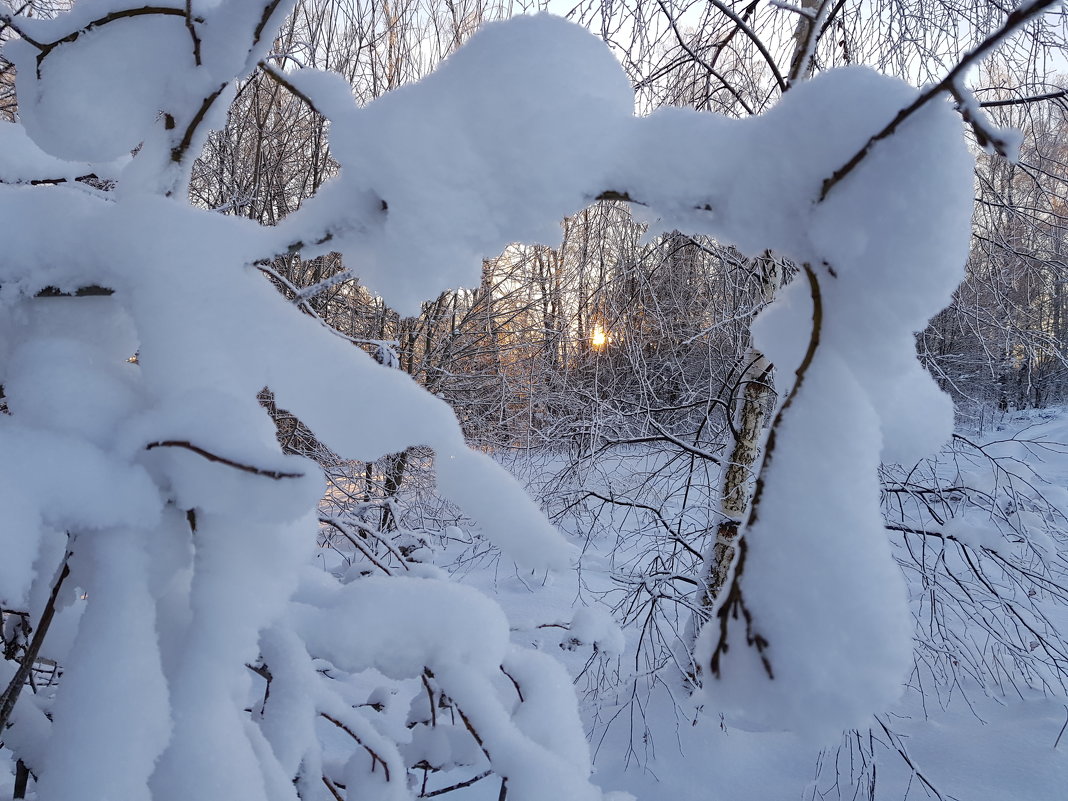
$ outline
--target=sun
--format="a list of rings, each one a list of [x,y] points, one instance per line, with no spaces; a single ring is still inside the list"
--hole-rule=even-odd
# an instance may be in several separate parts
[[[590,344],[594,349],[599,350],[604,349],[608,342],[608,335],[604,328],[599,324],[595,324],[590,334]]]

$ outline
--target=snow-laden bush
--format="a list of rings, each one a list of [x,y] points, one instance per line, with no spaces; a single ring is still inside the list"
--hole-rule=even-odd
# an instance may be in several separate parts
[[[284,301],[256,268],[280,254],[340,252],[351,270],[403,312],[447,286],[477,282],[479,261],[513,240],[553,239],[557,220],[604,194],[640,200],[657,226],[710,234],[751,254],[772,248],[804,265],[800,277],[759,321],[758,345],[794,382],[775,420],[733,577],[697,647],[709,706],[743,722],[825,732],[854,724],[895,697],[910,661],[910,620],[901,579],[883,532],[876,471],[882,453],[920,454],[948,436],[952,410],[915,360],[912,334],[948,300],[967,254],[972,169],[957,117],[943,100],[860,68],[834,72],[792,89],[772,112],[743,122],[675,109],[635,120],[629,83],[608,50],[585,31],[545,15],[489,26],[431,76],[359,109],[339,76],[307,70],[284,73],[264,61],[287,4],[269,0],[139,6],[114,0],[86,0],[55,20],[0,16],[21,37],[4,48],[17,67],[21,124],[0,125],[0,216],[6,224],[0,266],[0,375],[8,411],[0,419],[0,603],[23,621],[22,644],[2,666],[4,744],[33,775],[41,799],[396,799],[433,791],[417,772],[468,766],[466,777],[501,776],[511,800],[598,798],[569,679],[551,658],[510,644],[506,619],[494,603],[422,566],[401,562],[347,582],[308,567],[323,477],[312,461],[282,454],[259,396],[265,388],[340,457],[369,461],[416,444],[434,449],[438,485],[506,555],[531,568],[567,569],[572,549],[489,456],[467,449],[449,408]],[[192,161],[243,79],[260,67],[331,120],[331,147],[341,174],[274,229],[190,207],[184,200]],[[45,657],[62,672],[54,693],[22,689]]]

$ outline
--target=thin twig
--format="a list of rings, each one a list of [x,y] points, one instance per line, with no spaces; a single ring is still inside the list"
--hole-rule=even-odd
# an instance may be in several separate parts
[[[259,44],[270,20],[274,13],[279,7],[281,0],[271,0],[265,7],[253,35],[253,47]]]
[[[787,82],[782,75],[774,59],[761,39],[741,17],[728,6],[719,0],[709,0],[710,4],[732,20],[742,32],[757,48],[768,65],[781,93],[788,89]]]
[[[662,0],[656,0],[674,33],[678,44],[694,62],[701,66],[707,73],[715,78],[731,93],[748,114],[753,115],[754,111],[734,86],[710,64],[700,57],[687,42],[678,27],[676,21]]]
[[[323,116],[322,112],[318,109],[314,102],[303,92],[299,89],[286,77],[284,73],[273,66],[265,60],[261,60],[258,64],[263,73],[288,91],[307,105],[311,111],[318,115]]]
[[[675,541],[697,558],[703,559],[703,554],[694,548],[678,535],[667,522],[660,510],[655,507],[637,502],[620,500],[614,497],[609,497],[592,490],[586,490],[581,500],[591,496],[609,504],[646,510],[654,514],[661,525],[668,533],[670,538]]]
[[[322,781],[336,801],[346,801],[340,793],[339,793],[334,784],[326,775],[322,776]]]
[[[161,447],[172,447],[188,450],[212,462],[219,463],[252,474],[266,477],[276,480],[304,477],[304,473],[285,472],[261,468],[231,460],[208,451],[187,441],[168,440],[153,442],[145,446],[146,451]]]
[[[657,430],[663,438],[690,454],[709,461],[715,464],[719,465],[720,461],[717,457],[704,450],[688,444],[664,429],[654,421],[650,419],[649,422],[650,426]]]
[[[384,564],[376,558],[374,554],[350,532],[339,522],[331,518],[325,517],[320,517],[319,522],[330,526],[339,532],[370,561],[387,575],[393,575],[392,571]]]
[[[187,127],[180,142],[171,151],[171,160],[176,163],[180,163],[191,146],[193,138],[210,109],[228,85],[228,82],[224,82],[213,92],[204,98],[199,108]]]
[[[1065,731],[1068,726],[1068,705],[1065,705],[1066,715],[1066,721],[1062,726],[1053,746],[1055,750],[1058,746],[1060,741]]]
[[[492,774],[492,770],[487,770],[465,781],[461,782],[420,795],[419,798],[430,798],[468,787]]]
[[[903,109],[880,131],[869,139],[847,162],[823,182],[818,202],[825,200],[831,190],[856,168],[879,142],[893,135],[906,120],[942,93],[957,94],[957,83],[968,70],[1022,26],[1060,0],[1036,0],[1032,3],[1022,5],[1010,13],[1001,27],[955,65],[942,80],[926,89],[908,106]]]
[[[944,797],[938,790],[920,771],[904,749],[899,743],[899,739],[891,731],[879,716],[874,716],[887,736],[890,744],[898,753],[912,772],[940,801],[944,801]]]
[[[192,10],[192,0],[185,0],[185,24],[192,40],[193,48],[194,62],[196,66],[202,66],[201,49],[201,41],[196,28],[196,24],[204,21],[202,18],[194,16]]]
[[[1026,104],[1068,97],[1068,90],[1063,89],[1056,91],[1044,94],[1026,97],[1002,100],[986,101],[979,102],[979,106],[983,108],[1000,107]]]
[[[63,583],[70,573],[69,562],[72,552],[68,551],[63,559],[62,568],[54,584],[48,601],[44,609],[31,641],[15,674],[10,681],[4,693],[0,698],[0,733],[5,729],[22,689],[31,673],[33,664],[37,657],[56,610],[56,602]]]
[[[506,676],[511,682],[517,694],[520,703],[526,702],[518,681],[507,671],[503,665],[501,665],[500,670],[504,676]]]
[[[380,763],[383,767],[385,778],[387,782],[391,780],[390,773],[390,769],[388,763],[369,746],[349,727],[339,720],[324,712],[320,712],[320,716],[327,720],[346,733],[372,757],[372,772],[376,763]]]
[[[112,12],[90,22],[79,29],[57,40],[47,43],[38,43],[23,36],[23,38],[39,50],[36,61],[37,77],[40,78],[40,71],[43,60],[58,46],[76,41],[80,36],[102,26],[121,20],[149,15],[172,16],[186,17],[185,10],[171,7],[147,6],[121,10]],[[13,29],[19,30],[12,25]]]

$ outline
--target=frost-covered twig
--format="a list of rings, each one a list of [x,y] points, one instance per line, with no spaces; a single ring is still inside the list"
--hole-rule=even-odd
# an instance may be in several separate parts
[[[824,181],[819,197],[821,203],[836,185],[856,168],[879,142],[893,135],[906,120],[941,94],[948,93],[957,97],[960,84],[967,72],[994,49],[1028,22],[1061,0],[1034,0],[1023,4],[1010,13],[1001,27],[959,61],[942,80],[926,89],[909,105],[903,109],[880,131],[871,137],[847,162]]]
[[[431,798],[468,787],[492,775],[492,771],[486,770],[464,781],[428,792],[422,793],[417,797],[421,798]]]
[[[322,717],[347,734],[361,747],[365,750],[372,760],[372,773],[374,770],[374,766],[380,764],[384,772],[385,778],[387,782],[391,780],[391,772],[388,762],[370,746],[356,733],[351,728],[341,721],[325,712],[320,712],[320,717]]]
[[[641,509],[652,513],[671,538],[692,554],[698,558],[703,557],[701,553],[683,540],[674,529],[670,526],[660,510],[650,505],[621,499],[614,496],[609,497],[592,490],[588,490],[583,493],[582,499],[590,497],[596,498],[605,503],[621,506]]]
[[[755,46],[770,69],[780,91],[785,92],[789,85],[781,73],[773,57],[762,39],[743,18],[727,5],[720,0],[709,0],[710,4],[734,22],[737,27]]]
[[[678,44],[694,62],[700,66],[710,75],[721,83],[749,115],[754,115],[754,110],[736,88],[720,73],[697,53],[693,49],[680,31],[675,19],[662,0],[656,0],[674,33]]]
[[[260,60],[258,65],[263,73],[288,91],[307,105],[311,111],[317,114],[322,114],[317,107],[311,98],[292,83],[285,75],[282,71],[276,68],[265,60]]]
[[[303,312],[313,319],[334,336],[353,344],[360,345],[375,345],[380,346],[384,343],[392,343],[394,340],[372,340],[350,336],[329,323],[310,305],[309,298],[304,296],[305,292],[264,262],[257,262],[255,265],[258,270],[265,274],[293,296],[292,303]]]
[[[978,105],[982,108],[987,108],[1011,106],[1016,105],[1024,105],[1051,100],[1058,100],[1068,97],[1068,88],[1038,95],[999,100],[987,101],[981,101]]]
[[[150,450],[162,447],[184,449],[193,452],[209,461],[222,464],[252,474],[266,477],[276,480],[304,477],[304,473],[286,472],[262,468],[238,462],[228,458],[220,456],[187,441],[168,440],[152,442],[146,445],[144,450]]]
[[[392,571],[375,556],[372,551],[359,541],[359,538],[354,535],[350,532],[339,522],[332,518],[319,516],[319,522],[332,527],[340,533],[370,561],[386,575],[393,575]]]
[[[69,562],[72,552],[68,551],[63,560],[59,574],[53,585],[52,590],[29,645],[24,653],[19,666],[0,699],[0,734],[5,728],[23,687],[31,674],[32,668],[56,612],[56,603],[61,587],[70,573]]]
[[[103,26],[122,20],[149,15],[186,17],[186,10],[164,6],[145,6],[138,7],[114,11],[92,21],[65,36],[50,42],[37,42],[22,36],[26,41],[38,49],[37,61],[38,77],[40,77],[40,68],[45,58],[58,46],[76,41],[83,35]]]

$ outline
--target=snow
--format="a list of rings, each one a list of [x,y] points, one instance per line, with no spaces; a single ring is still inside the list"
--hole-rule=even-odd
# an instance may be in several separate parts
[[[635,120],[630,83],[609,50],[587,31],[545,14],[487,26],[431,76],[358,109],[336,79],[305,71],[292,78],[332,118],[331,146],[341,174],[275,229],[191,208],[180,201],[199,144],[271,41],[257,2],[197,4],[199,18],[147,12],[84,28],[119,4],[98,0],[24,29],[39,41],[64,43],[42,55],[29,41],[3,45],[17,65],[22,126],[0,125],[0,214],[8,222],[0,271],[0,376],[12,415],[0,417],[0,600],[6,608],[43,607],[64,531],[74,555],[60,614],[65,672],[46,721],[35,701],[19,700],[13,745],[40,758],[39,797],[227,801],[324,798],[323,770],[344,778],[349,798],[407,799],[406,752],[482,766],[506,780],[510,801],[601,799],[570,675],[548,652],[515,645],[501,604],[426,567],[407,576],[336,577],[309,571],[324,477],[314,462],[283,454],[257,395],[266,388],[342,458],[371,460],[418,445],[434,449],[438,487],[504,555],[530,572],[568,571],[578,553],[491,456],[469,449],[447,404],[320,326],[273,290],[255,265],[301,244],[303,257],[340,250],[351,270],[404,314],[446,288],[478,283],[480,262],[514,240],[559,242],[559,220],[607,190],[631,194],[659,228],[711,234],[751,255],[774,249],[806,266],[755,326],[755,344],[777,365],[785,397],[735,577],[748,622],[732,606],[723,643],[716,618],[698,636],[703,694],[670,704],[709,743],[717,726],[796,731],[817,743],[869,722],[898,698],[913,660],[910,597],[882,526],[877,471],[881,460],[915,459],[938,447],[951,431],[951,407],[917,363],[911,336],[948,300],[967,254],[972,166],[954,113],[942,102],[919,111],[821,200],[822,183],[916,94],[908,86],[857,67],[833,72],[794,88],[767,115],[743,121],[674,110]],[[567,620],[571,637],[598,660],[627,652],[627,643],[603,610],[558,608],[546,620]],[[113,193],[72,182],[88,163],[127,159]],[[426,691],[430,715],[458,714],[447,734],[428,734],[414,699]],[[93,284],[113,290],[111,298],[37,298],[42,289],[76,290]],[[27,187],[36,170],[67,185]]]
[[[308,240],[300,231],[313,227],[334,237],[320,249],[341,251],[366,284],[404,315],[418,313],[420,303],[445,289],[478,284],[482,259],[495,255],[513,241],[559,242],[563,233],[557,221],[589,204],[605,182],[634,106],[630,83],[607,48],[590,33],[557,17],[538,15],[487,25],[425,80],[390,92],[362,109],[345,108],[341,90],[315,74],[297,82],[315,102],[332,111],[331,152],[342,166],[341,175],[278,227],[281,241]],[[358,210],[348,221],[336,220],[337,209]]]
[[[20,116],[29,134],[41,149],[61,159],[86,162],[107,161],[126,155],[149,136],[159,112],[169,105],[168,101],[185,91],[183,84],[194,67],[184,22],[181,16],[145,16],[136,20],[120,21],[83,33],[70,45],[55,48],[38,63],[38,50],[21,40],[4,49],[16,65]],[[59,21],[48,28],[57,32],[58,38],[66,34],[65,26]]]
[[[623,632],[615,621],[606,610],[598,607],[591,606],[576,610],[568,627],[569,635],[581,643],[593,645],[610,654],[618,654],[623,652],[625,645]]]
[[[855,67],[827,73],[790,91],[770,113],[738,122],[678,111],[650,117],[650,127],[681,123],[649,176],[623,177],[621,185],[637,197],[647,198],[667,229],[684,224],[755,255],[769,247],[808,266],[754,324],[754,345],[777,366],[791,404],[783,413],[745,533],[747,557],[740,583],[752,624],[735,617],[725,638],[716,619],[703,630],[696,657],[707,668],[719,650],[724,652],[706,701],[736,725],[789,728],[825,738],[864,722],[871,710],[885,707],[898,693],[910,660],[910,627],[903,585],[882,532],[876,472],[881,459],[914,460],[938,448],[952,431],[952,407],[917,361],[912,337],[945,303],[961,278],[969,241],[971,160],[952,112],[943,102],[921,111],[819,202],[824,180],[915,95],[907,85]],[[707,156],[693,164],[697,135],[702,137]],[[638,146],[646,150],[657,134],[642,133]],[[766,654],[758,654],[752,638],[767,640]]]
[[[71,180],[93,173],[103,178],[114,171],[101,166],[72,162],[57,158],[46,153],[29,137],[21,124],[10,122],[0,122],[0,179],[7,183],[18,183],[26,181],[47,179],[54,180]]]
[[[504,656],[508,641],[508,623],[498,606],[475,590],[447,582],[398,576],[389,578],[371,577],[358,580],[339,588],[332,604],[294,611],[302,638],[317,653],[343,669],[354,673],[373,667],[392,678],[418,678],[426,666],[460,663],[482,672],[494,672]]]
[[[52,711],[55,720],[40,768],[39,796],[60,801],[90,798],[122,798],[137,801],[152,799],[147,782],[170,736],[168,694],[156,641],[155,622],[148,588],[147,553],[138,531],[131,529],[83,533],[73,545],[76,559],[90,563],[81,566],[82,586],[93,597],[84,614]]]
[[[783,731],[782,715],[763,731],[745,730],[730,713],[721,719],[707,697],[692,697],[668,668],[650,677],[646,662],[635,662],[645,628],[626,627],[626,651],[604,666],[613,678],[588,682],[590,650],[558,651],[555,636],[568,634],[560,628],[535,629],[526,626],[515,633],[525,641],[530,631],[546,632],[541,648],[561,654],[585,695],[586,716],[595,748],[596,781],[602,788],[625,788],[640,798],[706,798],[712,786],[716,795],[745,801],[866,791],[870,777],[856,743],[869,744],[868,724],[855,733],[796,734]],[[972,610],[946,606],[932,611],[928,603],[934,585],[956,586],[948,575],[933,570],[923,574],[915,567],[904,572],[917,637],[927,637],[926,625],[943,630],[946,640],[927,642],[959,662],[956,673],[938,678],[932,652],[919,641],[905,697],[877,712],[896,734],[910,759],[944,796],[994,801],[1006,798],[1058,799],[1067,763],[1063,756],[1066,738],[1052,748],[1065,721],[1062,688],[1040,665],[1040,650],[1006,653],[1002,662],[993,653],[990,633],[976,628],[967,615],[990,618],[995,602],[983,595]],[[634,518],[609,520],[588,535],[581,578],[525,588],[497,581],[484,569],[469,578],[497,591],[512,621],[565,622],[578,602],[610,600],[618,579],[626,574],[627,549],[641,539],[643,522]],[[1033,487],[1018,486],[1037,502],[1037,491],[1060,499],[1055,508],[1067,508],[1055,492],[1065,484],[1064,411],[1006,422],[1003,431],[967,437],[981,446],[1011,447],[1021,461],[1010,465],[1022,476],[1041,466],[1043,480],[1032,476]],[[991,486],[998,473],[988,458],[956,443],[929,466],[908,466],[899,473],[921,486]],[[873,727],[876,798],[904,798],[922,791],[921,784],[872,717],[866,721]],[[987,581],[998,584],[1031,626],[1029,601],[1039,604],[1064,631],[1065,611],[1042,592],[1032,599],[998,574],[993,560],[982,565]],[[956,575],[972,593],[980,590],[955,544],[932,536],[911,541],[918,560],[920,543],[928,542],[927,560],[961,565]],[[950,493],[942,497],[961,518],[947,521],[947,529],[959,533],[988,520],[974,502]],[[622,486],[647,474],[656,454],[609,460],[608,474]],[[561,463],[540,464],[533,458],[520,472],[533,471],[532,486],[548,485]],[[1000,553],[1009,558],[1028,551],[1007,528],[1000,536]],[[1008,480],[1003,473],[998,480],[997,507],[1006,505]],[[920,520],[899,519],[892,500],[887,521],[923,527]],[[897,544],[893,552],[904,563],[909,560],[909,549]],[[814,591],[829,589],[822,577],[816,577]],[[596,487],[583,475],[574,486]],[[1012,674],[1012,662],[1031,679]],[[1058,531],[1056,518],[1044,525]],[[901,535],[890,532],[891,540],[899,544]],[[929,531],[944,529],[930,520]],[[965,662],[977,658],[978,669]],[[758,729],[751,718],[746,728]]]

